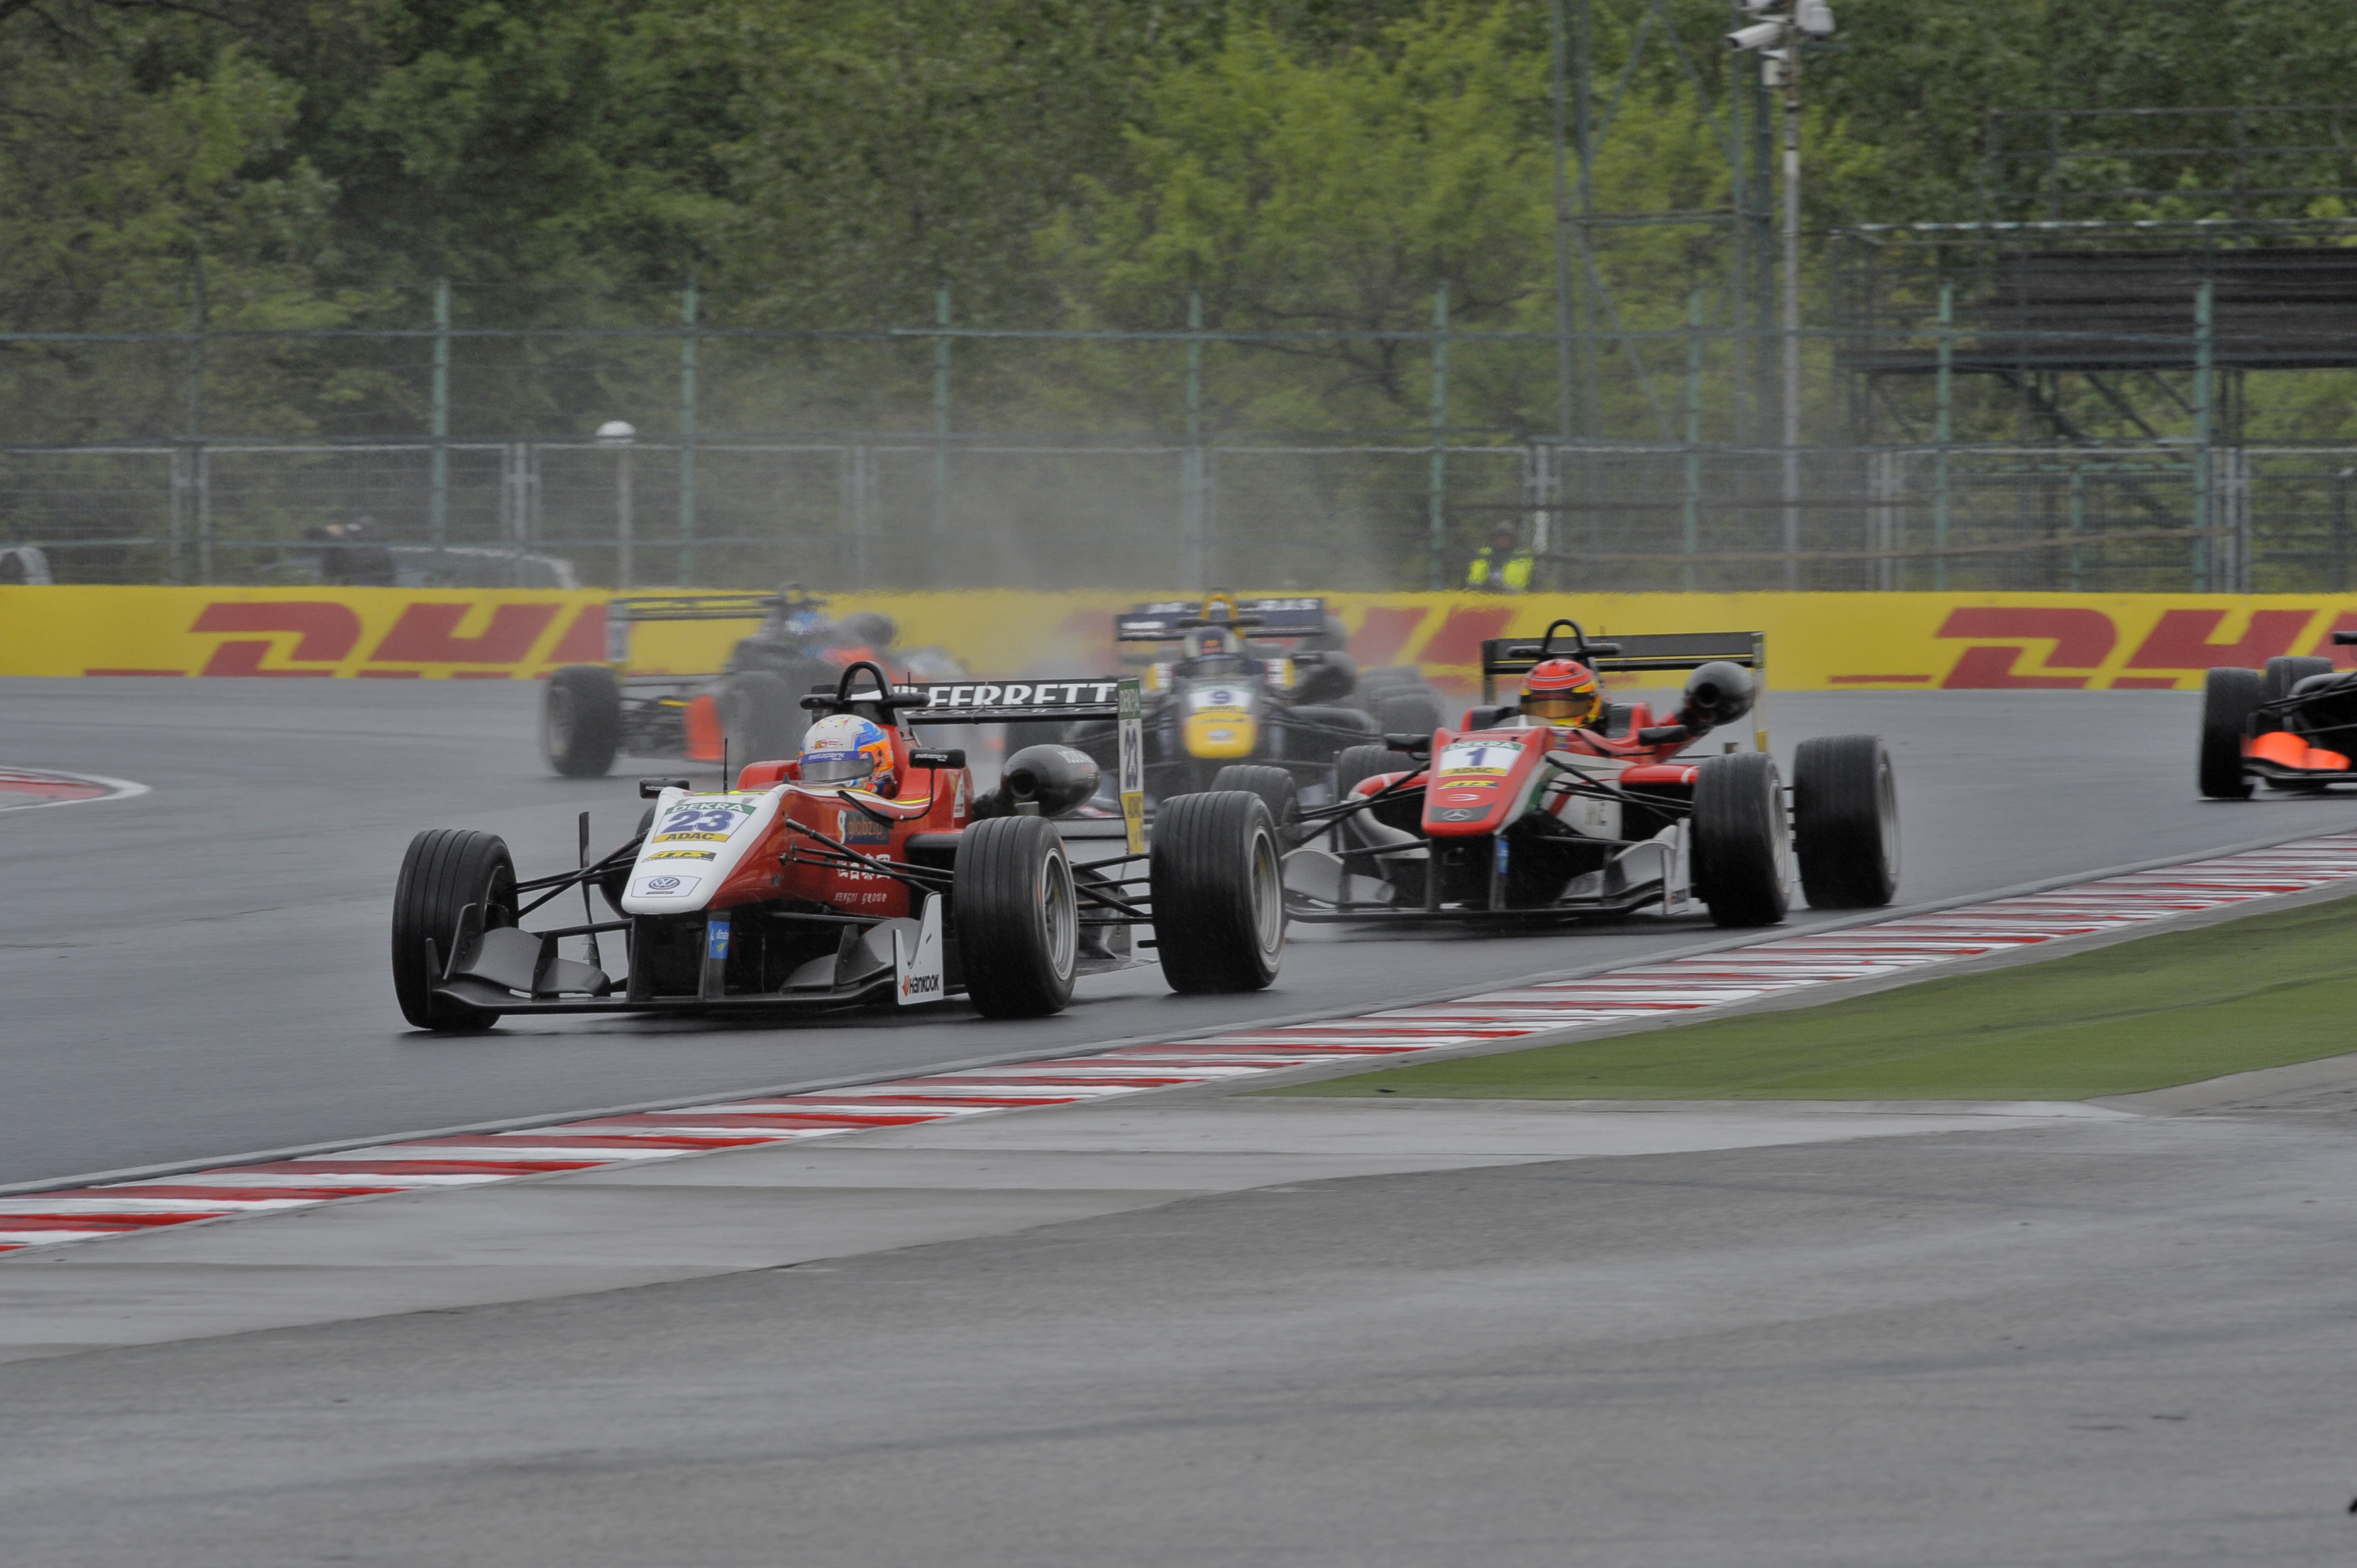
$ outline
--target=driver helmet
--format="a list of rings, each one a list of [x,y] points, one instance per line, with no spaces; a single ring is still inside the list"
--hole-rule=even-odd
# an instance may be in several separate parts
[[[1575,726],[1591,725],[1601,708],[1600,694],[1596,676],[1587,666],[1568,659],[1549,659],[1535,665],[1523,679],[1519,710],[1524,714],[1555,725]]]
[[[859,789],[888,795],[897,779],[891,738],[879,725],[855,714],[835,714],[817,721],[805,732],[800,755],[800,779],[806,784]]]

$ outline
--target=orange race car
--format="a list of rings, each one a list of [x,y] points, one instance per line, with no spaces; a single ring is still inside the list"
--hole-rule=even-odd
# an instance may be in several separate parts
[[[2263,671],[2239,667],[2211,669],[2206,675],[2198,762],[2200,793],[2212,800],[2248,800],[2256,781],[2284,791],[2315,792],[2334,785],[2357,783],[2351,755],[2357,752],[2357,671],[2335,671],[2332,660],[2322,657],[2271,658]],[[2338,645],[2357,645],[2357,631],[2335,631],[2331,640]]]

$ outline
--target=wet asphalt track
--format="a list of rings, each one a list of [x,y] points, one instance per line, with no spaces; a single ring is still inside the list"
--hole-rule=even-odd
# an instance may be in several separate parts
[[[1336,1009],[1639,957],[1713,938],[1706,921],[1655,921],[1523,936],[1297,930],[1277,987],[1255,996],[1178,999],[1151,967],[1085,982],[1073,1008],[1052,1021],[993,1024],[953,1004],[921,1019],[884,1015],[759,1028],[621,1018],[532,1021],[486,1036],[439,1038],[406,1029],[393,1005],[384,955],[391,886],[406,840],[424,826],[469,825],[504,833],[526,874],[571,861],[575,813],[591,809],[600,847],[621,838],[639,814],[630,763],[600,782],[555,779],[540,768],[532,735],[538,688],[518,683],[18,680],[0,682],[0,763],[85,771],[145,781],[154,793],[126,801],[0,814],[8,897],[0,902],[0,1183],[694,1094],[728,1091]],[[2204,804],[2192,793],[2190,694],[2036,693],[1778,694],[1771,716],[1780,753],[1806,735],[1871,729],[1889,738],[1899,765],[1906,841],[1901,903],[1954,898],[2046,877],[2259,839],[2357,826],[2357,799],[2266,799],[2248,806]]]

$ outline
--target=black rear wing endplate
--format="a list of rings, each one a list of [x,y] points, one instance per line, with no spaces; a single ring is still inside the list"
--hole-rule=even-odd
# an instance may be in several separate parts
[[[1136,677],[1092,677],[995,682],[962,682],[911,684],[895,687],[895,692],[925,695],[925,704],[898,709],[897,716],[908,726],[1114,719],[1117,740],[1116,791],[1123,810],[1123,833],[1132,854],[1144,854],[1144,779],[1141,683]]]

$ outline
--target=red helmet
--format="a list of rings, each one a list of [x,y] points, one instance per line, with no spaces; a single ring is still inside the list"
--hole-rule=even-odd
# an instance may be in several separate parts
[[[1569,659],[1550,659],[1537,664],[1524,678],[1520,704],[1522,714],[1558,725],[1584,725],[1591,721],[1600,709],[1600,695],[1597,678],[1587,667]]]

